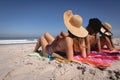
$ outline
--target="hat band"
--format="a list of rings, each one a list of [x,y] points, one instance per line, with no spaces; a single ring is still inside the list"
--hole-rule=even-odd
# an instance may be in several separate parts
[[[108,36],[112,36],[113,35],[103,24],[102,26],[103,30],[102,28],[102,33]]]
[[[113,34],[109,31],[104,31],[103,33],[108,36],[112,36]]]

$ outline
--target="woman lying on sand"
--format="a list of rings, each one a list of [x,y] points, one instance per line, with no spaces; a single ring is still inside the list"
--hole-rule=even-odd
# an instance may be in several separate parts
[[[60,34],[55,40],[54,37],[51,36],[48,32],[43,35],[45,36],[41,36],[38,41],[37,43],[34,51],[36,52],[39,48],[40,47],[42,47],[43,55],[46,56],[49,54],[51,54],[53,56],[63,59],[73,60],[73,56],[76,54],[79,54],[83,56],[84,57],[86,57],[87,53],[86,52],[86,43],[87,39],[86,41],[87,38],[86,38],[88,34],[87,30],[81,26],[82,24],[82,20],[81,16],[77,15],[73,15],[72,11],[70,10],[69,10],[65,12],[64,15],[64,22],[68,30],[68,35],[69,36],[65,35]],[[64,52],[66,55],[66,57],[63,57],[56,53],[59,52]]]
[[[100,31],[102,23],[101,22],[98,18],[93,18],[89,19],[89,22],[86,28],[89,34],[88,36],[89,38],[90,47],[89,45],[90,49],[89,47],[90,51],[96,51],[100,52],[101,50],[100,37],[99,38],[98,34]]]
[[[112,28],[112,26],[108,23],[107,22],[103,24],[100,30],[101,37],[100,35],[101,46],[102,50],[103,48],[104,50],[106,45],[106,49],[111,50],[115,49],[114,48],[114,46],[112,40],[112,35],[113,35],[110,31]]]

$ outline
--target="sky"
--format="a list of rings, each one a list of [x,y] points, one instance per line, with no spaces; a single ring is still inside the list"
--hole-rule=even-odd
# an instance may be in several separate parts
[[[72,10],[73,14],[77,14],[81,16],[83,19],[83,21],[82,26],[85,27],[87,26],[90,18],[98,18],[103,22],[101,23],[107,22],[111,24],[112,25],[112,29],[111,31],[113,34],[113,36],[119,36],[120,34],[120,0],[0,0],[0,37],[19,37],[24,36],[22,37],[29,36],[39,36],[47,32],[51,33],[53,35],[57,35],[62,31],[67,31],[67,30],[64,23],[63,16],[64,12],[68,10]]]

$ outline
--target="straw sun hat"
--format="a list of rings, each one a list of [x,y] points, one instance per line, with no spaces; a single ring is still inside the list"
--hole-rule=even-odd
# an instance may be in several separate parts
[[[64,22],[68,30],[74,35],[78,37],[86,37],[88,35],[88,31],[83,27],[82,26],[82,17],[78,15],[73,15],[72,11],[71,10],[67,10],[69,11],[64,12]]]
[[[105,22],[101,28],[102,29],[100,29],[102,33],[107,35],[109,36],[113,35],[112,34],[110,30],[112,29],[112,27],[109,23]]]

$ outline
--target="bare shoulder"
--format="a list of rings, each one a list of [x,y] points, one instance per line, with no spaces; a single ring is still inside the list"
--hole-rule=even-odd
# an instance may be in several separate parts
[[[65,37],[65,40],[64,47],[68,48],[66,49],[69,50],[67,49],[73,46],[73,39],[70,37]],[[66,46],[65,47],[65,45],[66,45]]]
[[[72,38],[70,37],[65,37],[66,40],[72,40]]]
[[[96,39],[99,40],[100,40],[100,36],[96,35]]]
[[[92,40],[96,39],[95,38],[93,35],[89,35],[85,38]]]
[[[90,35],[88,35],[87,34],[86,39],[90,39]]]
[[[90,35],[89,35],[88,36],[87,35],[85,39],[87,42],[90,41]]]
[[[72,41],[74,40],[70,37],[65,37],[65,41],[68,43],[74,42]]]

